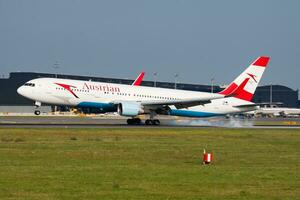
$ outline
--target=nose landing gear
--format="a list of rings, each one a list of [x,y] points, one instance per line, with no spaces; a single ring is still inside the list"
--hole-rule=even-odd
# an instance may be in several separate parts
[[[41,114],[40,110],[35,110],[34,113],[36,115],[40,115]]]
[[[37,109],[41,106],[41,102],[36,101],[35,104],[35,108],[36,110],[34,112],[35,115],[40,115],[41,113],[41,111]]]

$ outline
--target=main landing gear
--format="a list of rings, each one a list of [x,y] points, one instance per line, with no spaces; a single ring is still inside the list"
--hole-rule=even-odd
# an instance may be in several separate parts
[[[130,125],[141,125],[142,123],[141,119],[139,118],[131,118],[127,119],[127,124]],[[160,125],[160,121],[157,119],[148,119],[145,121],[145,125]]]
[[[160,125],[160,121],[158,119],[154,119],[155,116],[157,115],[156,112],[152,111],[150,113],[150,119],[148,119],[145,121],[145,125]]]
[[[160,121],[157,119],[151,120],[153,119],[147,119],[145,122],[146,125],[160,125]]]
[[[160,125],[160,121],[158,119],[154,119],[154,117],[157,115],[155,111],[150,111],[150,119],[148,119],[145,121],[145,125]]]
[[[131,119],[127,119],[127,124],[130,125],[140,125],[141,123],[141,119],[139,118],[129,118]]]
[[[154,118],[156,114],[153,110],[151,113],[150,111],[150,119],[145,120],[145,125],[160,125],[160,121],[158,119],[154,119]],[[130,125],[140,125],[141,123],[141,119],[139,118],[131,118],[127,120],[127,124]]]

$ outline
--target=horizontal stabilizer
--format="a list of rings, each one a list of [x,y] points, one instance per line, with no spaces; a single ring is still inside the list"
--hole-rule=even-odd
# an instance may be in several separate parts
[[[233,107],[240,108],[245,108],[252,107],[256,107],[259,105],[253,104],[244,104],[242,105],[235,106]]]

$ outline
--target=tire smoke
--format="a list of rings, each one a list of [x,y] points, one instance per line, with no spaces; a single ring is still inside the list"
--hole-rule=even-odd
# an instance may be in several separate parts
[[[198,126],[217,127],[236,128],[243,128],[252,127],[253,125],[253,121],[249,119],[244,119],[232,117],[228,117],[230,118],[219,118],[199,119],[183,119],[173,120],[169,122],[169,125],[176,126]]]

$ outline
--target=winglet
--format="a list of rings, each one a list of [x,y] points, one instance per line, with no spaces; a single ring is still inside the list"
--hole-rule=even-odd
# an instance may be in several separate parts
[[[144,77],[145,73],[146,72],[141,72],[134,82],[133,81],[132,86],[140,86]]]

